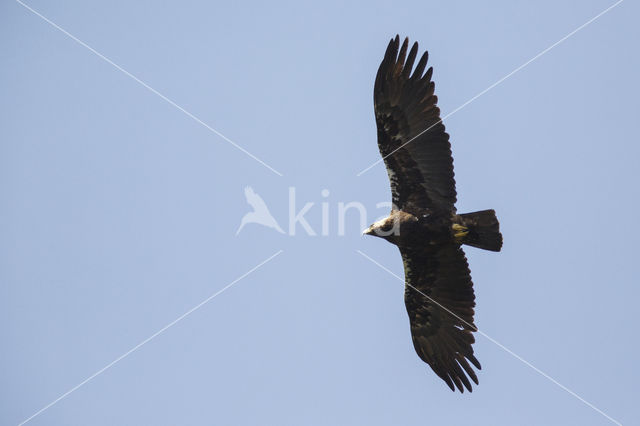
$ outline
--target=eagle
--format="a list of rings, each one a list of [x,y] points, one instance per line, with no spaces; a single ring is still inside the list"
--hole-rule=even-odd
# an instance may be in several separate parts
[[[473,391],[470,379],[477,385],[479,380],[471,365],[480,370],[481,366],[473,352],[475,297],[467,259],[461,246],[466,245],[497,252],[502,249],[502,237],[494,209],[458,215],[455,205],[457,197],[450,140],[441,119],[432,79],[432,66],[425,71],[429,55],[426,50],[414,67],[418,51],[418,43],[414,43],[408,52],[408,37],[401,45],[398,35],[390,41],[377,73],[374,89],[374,106],[379,149],[387,169],[392,195],[392,209],[389,216],[371,225],[363,234],[382,238],[398,246],[404,264],[405,280],[404,299],[409,318],[413,345],[419,357],[454,391]]]

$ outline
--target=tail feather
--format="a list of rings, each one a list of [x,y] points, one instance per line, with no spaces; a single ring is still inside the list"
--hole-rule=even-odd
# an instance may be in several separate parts
[[[458,215],[462,218],[462,225],[468,228],[468,233],[462,241],[464,244],[491,251],[500,251],[503,243],[502,236],[499,229],[499,223],[494,210],[484,210],[482,211]]]

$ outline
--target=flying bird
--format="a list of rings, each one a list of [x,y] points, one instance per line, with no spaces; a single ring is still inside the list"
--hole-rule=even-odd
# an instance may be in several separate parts
[[[247,202],[253,209],[253,211],[246,213],[243,217],[240,225],[236,233],[237,236],[247,223],[256,223],[274,229],[280,233],[285,233],[278,224],[274,217],[271,214],[264,200],[248,185],[245,189],[245,197]]]
[[[405,280],[404,298],[409,318],[413,345],[418,355],[454,391],[472,391],[470,379],[478,385],[478,378],[471,365],[480,370],[481,366],[473,352],[475,326],[474,319],[475,295],[466,256],[462,249],[463,244],[497,252],[502,248],[502,237],[494,210],[486,210],[458,215],[455,206],[457,196],[454,177],[451,146],[437,106],[431,67],[425,72],[428,56],[426,51],[414,67],[419,45],[415,42],[407,55],[408,39],[400,46],[399,35],[390,41],[376,77],[374,89],[374,104],[379,149],[386,165],[392,192],[392,210],[388,217],[371,225],[363,234],[381,237],[398,246],[404,264]]]

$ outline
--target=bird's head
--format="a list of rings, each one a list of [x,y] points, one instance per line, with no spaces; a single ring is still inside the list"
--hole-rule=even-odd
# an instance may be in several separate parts
[[[374,223],[363,231],[363,235],[370,235],[378,237],[386,238],[390,237],[399,233],[399,223],[394,217],[390,216]]]
[[[363,231],[363,235],[370,235],[382,238],[392,243],[397,244],[404,238],[409,236],[414,233],[415,227],[419,222],[418,218],[412,214],[401,211],[393,210],[389,216],[374,223],[368,228]]]

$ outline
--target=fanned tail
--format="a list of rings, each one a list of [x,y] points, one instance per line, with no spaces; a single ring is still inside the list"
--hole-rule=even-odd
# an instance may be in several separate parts
[[[468,232],[462,240],[462,243],[468,245],[487,250],[498,252],[501,250],[503,240],[499,228],[499,223],[494,210],[490,209],[476,212],[458,215],[462,220],[462,225],[467,228]]]

